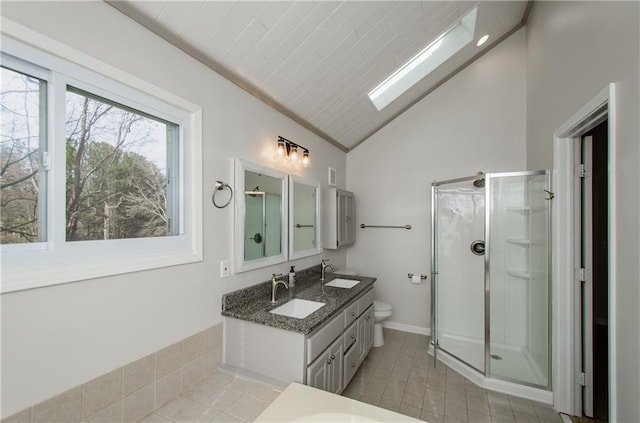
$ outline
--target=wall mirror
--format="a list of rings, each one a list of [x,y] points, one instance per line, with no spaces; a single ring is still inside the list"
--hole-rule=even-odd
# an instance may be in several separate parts
[[[290,175],[289,178],[289,259],[295,259],[305,257],[322,253],[320,234],[321,234],[320,227],[320,203],[321,199],[320,184],[311,180],[296,176]]]
[[[241,272],[285,262],[288,256],[287,236],[288,232],[287,219],[288,192],[287,187],[287,174],[283,172],[239,159],[235,160],[235,226],[234,231],[235,247],[234,251],[236,272]]]

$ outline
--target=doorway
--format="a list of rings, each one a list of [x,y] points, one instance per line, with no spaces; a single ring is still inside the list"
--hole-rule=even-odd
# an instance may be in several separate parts
[[[553,189],[554,193],[552,229],[553,247],[553,313],[554,317],[553,334],[553,360],[555,364],[553,374],[554,396],[554,408],[559,412],[574,416],[583,416],[583,389],[581,385],[583,352],[582,343],[583,335],[581,317],[582,313],[582,283],[579,278],[582,265],[581,180],[577,175],[579,169],[580,149],[583,137],[605,121],[607,122],[607,169],[615,169],[616,163],[614,152],[617,144],[616,129],[616,83],[610,83],[583,106],[554,132],[554,172]],[[596,295],[607,303],[607,315],[608,341],[598,341],[598,347],[606,348],[607,359],[596,358],[597,370],[607,370],[608,398],[616,398],[617,376],[612,369],[616,369],[616,316],[614,312],[616,304],[617,277],[614,271],[616,262],[616,244],[614,239],[617,232],[616,216],[616,178],[614,172],[607,174],[607,199],[596,202],[607,207],[607,221],[598,226],[606,226],[606,233],[609,238],[605,257],[599,257],[607,263],[608,296]],[[608,403],[608,420],[617,421],[616,401]],[[598,380],[598,387],[603,385]]]
[[[576,410],[576,414],[591,418],[598,422],[608,422],[609,351],[609,307],[608,224],[609,220],[608,193],[608,121],[606,120],[581,136],[579,141],[580,161],[578,168],[580,198],[578,214],[580,220],[579,245],[576,249],[580,255],[580,316],[576,319],[580,327],[579,331],[581,338],[581,356],[577,358],[577,372],[582,375],[577,389],[581,390],[582,402],[581,410]],[[581,421],[592,421],[588,419]]]

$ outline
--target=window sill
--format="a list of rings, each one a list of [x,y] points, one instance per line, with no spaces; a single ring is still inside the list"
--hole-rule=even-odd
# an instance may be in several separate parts
[[[161,268],[203,261],[202,255],[197,253],[197,249],[174,248],[176,249],[165,249],[161,251],[145,250],[133,254],[126,251],[119,253],[112,253],[97,259],[95,254],[91,257],[80,257],[85,254],[63,254],[55,255],[48,251],[30,251],[30,261],[32,263],[42,263],[37,265],[21,265],[22,260],[10,253],[3,252],[2,262],[2,281],[0,285],[0,294],[87,280]]]

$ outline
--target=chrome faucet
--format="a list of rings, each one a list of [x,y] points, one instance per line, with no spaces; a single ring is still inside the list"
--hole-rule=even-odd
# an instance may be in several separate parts
[[[326,263],[330,260],[326,259],[322,259],[321,262],[321,281],[325,281],[326,279],[326,270],[328,267],[330,271],[335,271],[335,267],[332,265]]]
[[[271,288],[272,286],[271,295],[271,303],[274,304],[277,302],[275,298],[275,297],[277,290],[278,285],[281,284],[285,286],[285,288],[289,289],[289,287],[288,283],[282,280],[277,279],[283,276],[282,272],[281,274],[272,274],[272,283]]]

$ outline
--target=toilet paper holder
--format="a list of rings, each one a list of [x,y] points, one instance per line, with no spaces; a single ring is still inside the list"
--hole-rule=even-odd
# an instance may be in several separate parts
[[[421,274],[420,277],[421,280],[425,280],[427,279],[427,275],[425,275]],[[408,273],[408,278],[411,279],[413,278],[414,274],[412,273]]]

